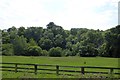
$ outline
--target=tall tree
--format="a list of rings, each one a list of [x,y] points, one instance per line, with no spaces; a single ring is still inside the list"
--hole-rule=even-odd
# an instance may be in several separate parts
[[[19,36],[21,37],[17,36],[16,36],[13,42],[14,54],[17,55],[25,55],[25,52],[28,46],[26,40],[27,39],[23,37],[25,36]]]
[[[53,47],[53,44],[51,40],[49,39],[42,38],[38,41],[40,42],[38,43],[40,47],[44,50],[48,50]]]
[[[112,28],[106,31],[105,36],[106,45],[105,50],[106,54],[109,53],[109,56],[112,57],[120,57],[120,53],[119,55],[120,51],[120,25],[119,25],[114,28]]]
[[[24,28],[23,26],[19,28],[18,31],[18,35],[21,36],[23,35],[24,37],[25,33],[25,26]]]
[[[43,28],[41,27],[30,27],[26,29],[25,32],[25,36],[29,41],[32,37],[37,43],[42,36],[43,34]]]

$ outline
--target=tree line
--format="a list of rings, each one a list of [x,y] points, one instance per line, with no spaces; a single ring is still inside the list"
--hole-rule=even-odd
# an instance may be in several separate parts
[[[15,55],[20,56],[50,56],[54,57],[69,56],[73,56],[90,57],[94,57],[98,56],[105,57],[120,57],[120,25],[118,25],[110,29],[104,31],[102,30],[96,30],[84,28],[71,28],[71,30],[64,30],[61,26],[57,25],[52,22],[50,22],[50,23],[45,26],[47,26],[46,28],[40,27],[28,27],[27,29],[24,27],[17,28],[14,26],[10,28],[2,30],[0,30],[2,35],[2,53],[1,55],[11,56]]]

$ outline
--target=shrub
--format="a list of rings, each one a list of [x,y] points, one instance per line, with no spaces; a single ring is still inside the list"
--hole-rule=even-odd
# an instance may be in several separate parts
[[[72,51],[68,50],[70,49],[65,49],[64,51],[63,49],[62,56],[72,56]]]
[[[96,57],[98,54],[98,50],[96,48],[88,46],[82,46],[80,52],[80,56],[85,57]]]
[[[42,54],[42,49],[38,46],[29,46],[27,50],[26,56],[41,56]]]
[[[49,51],[49,56],[54,57],[61,57],[62,49],[63,48],[57,47],[55,48],[51,48]]]
[[[42,50],[42,56],[49,56],[49,54],[47,50]]]

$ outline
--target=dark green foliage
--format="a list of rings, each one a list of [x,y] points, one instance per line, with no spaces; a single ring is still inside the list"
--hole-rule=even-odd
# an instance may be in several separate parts
[[[41,56],[42,54],[42,49],[38,46],[32,46],[28,47],[26,54],[24,55],[26,56]]]
[[[119,25],[114,28],[112,28],[107,31],[106,30],[105,37],[106,44],[104,52],[105,53],[107,54],[108,52],[108,56],[113,57],[120,57],[120,53],[119,55],[120,51],[120,25]]]
[[[94,57],[98,55],[98,53],[97,49],[94,48],[94,47],[87,45],[89,46],[84,47],[86,46],[82,46],[80,52],[80,56],[85,57]]]
[[[107,57],[120,57],[120,25],[117,25],[116,27],[109,29],[105,31],[88,29],[84,28],[73,28],[70,30],[65,30],[60,26],[59,26],[52,22],[51,22],[46,26],[48,27],[44,29],[41,27],[29,27],[26,29],[23,27],[17,28],[13,26],[7,30],[2,30],[2,35],[3,51],[2,55],[17,55],[42,56],[53,56],[57,57],[64,56],[76,56],[76,55],[88,57],[102,56]]]
[[[12,43],[16,36],[18,36],[17,33],[18,32],[16,28],[17,27],[12,26],[14,27],[10,28],[7,30],[10,37],[10,42]]]
[[[49,50],[52,46],[53,44],[51,40],[49,39],[41,38],[39,42],[38,43],[38,44],[41,48],[45,50]]]
[[[62,55],[62,48],[58,47],[54,48],[54,47],[50,49],[49,52],[49,56],[54,57],[61,57]]]
[[[25,28],[24,27],[20,27],[18,30],[18,35],[20,36],[25,35]]]
[[[17,35],[13,41],[13,46],[15,56],[16,55],[25,55],[25,52],[28,46],[26,40],[27,39],[22,36],[20,37],[18,36]]]
[[[25,36],[29,41],[32,37],[37,43],[42,36],[43,34],[43,28],[41,27],[30,27],[26,29],[25,32]]]

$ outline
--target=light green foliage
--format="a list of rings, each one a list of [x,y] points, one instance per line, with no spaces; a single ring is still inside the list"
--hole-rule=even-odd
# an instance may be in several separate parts
[[[69,56],[73,56],[72,55],[73,52],[68,49],[66,49],[62,51],[62,56],[67,56],[65,57]]]
[[[8,44],[10,43],[6,44],[2,44],[2,55],[10,56],[14,55],[13,46],[13,44]]]
[[[67,42],[66,44],[66,48],[70,50],[72,50],[72,43],[71,42]]]
[[[30,46],[37,46],[37,44],[33,38],[31,40],[30,38],[29,45]]]
[[[49,56],[49,54],[47,50],[42,50],[42,56]]]

